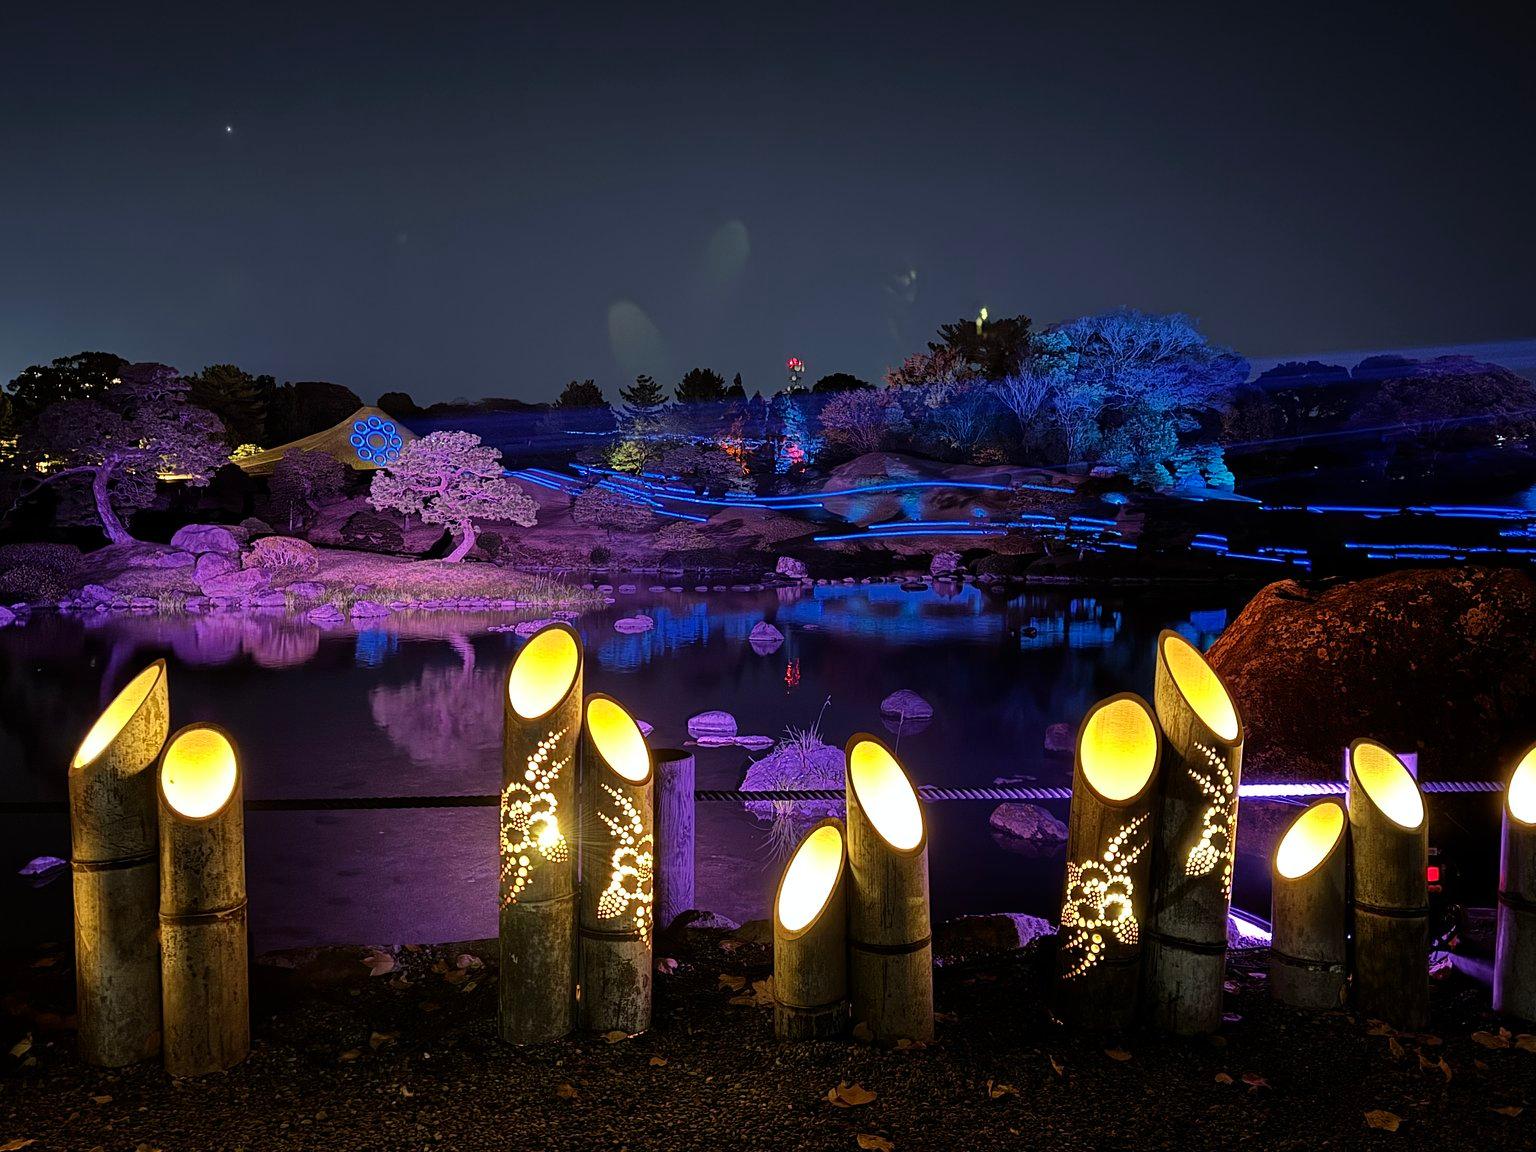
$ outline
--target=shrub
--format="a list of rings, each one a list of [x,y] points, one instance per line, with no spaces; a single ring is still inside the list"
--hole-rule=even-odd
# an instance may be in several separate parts
[[[319,558],[315,548],[306,541],[289,537],[270,536],[257,539],[242,560],[243,567],[259,569],[273,575],[299,576],[313,573],[319,569]]]
[[[70,583],[55,569],[31,563],[23,563],[12,567],[0,574],[0,603],[7,604],[19,602],[37,603],[44,602],[57,602],[70,591]]]
[[[0,546],[0,571],[6,571],[22,565],[28,565],[62,574],[72,573],[81,561],[82,555],[74,545],[54,543],[33,542],[29,543],[17,543]]]

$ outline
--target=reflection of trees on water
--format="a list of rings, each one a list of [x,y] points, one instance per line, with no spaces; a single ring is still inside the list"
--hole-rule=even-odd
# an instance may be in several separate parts
[[[436,768],[467,782],[475,777],[475,769],[485,764],[487,752],[500,748],[503,669],[478,668],[475,649],[466,636],[458,634],[446,638],[460,658],[458,666],[431,666],[424,668],[412,684],[375,686],[368,694],[373,721],[414,764]]]

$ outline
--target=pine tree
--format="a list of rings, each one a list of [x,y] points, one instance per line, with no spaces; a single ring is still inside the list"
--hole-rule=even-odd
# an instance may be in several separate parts
[[[723,377],[715,371],[705,368],[695,368],[686,373],[675,389],[676,400],[681,403],[706,403],[717,402],[725,398],[725,386]]]
[[[657,432],[667,403],[663,389],[651,376],[642,374],[636,377],[635,384],[628,389],[620,388],[619,393],[623,405],[621,413],[621,426],[628,435],[647,435]]]

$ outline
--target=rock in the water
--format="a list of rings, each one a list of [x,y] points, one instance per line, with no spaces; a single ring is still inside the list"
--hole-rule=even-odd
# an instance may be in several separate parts
[[[841,792],[845,782],[846,757],[843,749],[826,744],[812,734],[782,740],[770,753],[749,765],[739,787],[742,792],[760,791],[835,789]],[[841,816],[845,807],[841,800],[796,801],[791,814],[796,824],[809,824],[828,816]],[[783,815],[782,806],[770,800],[744,802],[746,810],[759,819],[773,820]]]
[[[306,614],[306,618],[312,622],[319,624],[339,624],[343,619],[342,613],[336,605],[328,603],[309,610]]]
[[[710,710],[691,716],[687,722],[688,734],[696,740],[705,737],[724,738],[734,738],[738,731],[738,723],[735,717],[728,712],[719,710]]]
[[[952,551],[945,551],[934,556],[930,564],[930,574],[937,579],[954,578],[959,572],[961,565],[961,557],[959,553]]]
[[[239,566],[236,557],[228,553],[216,552],[209,552],[196,556],[194,566],[193,577],[200,586],[205,582],[235,570]]]
[[[321,583],[310,581],[297,581],[286,585],[286,591],[293,596],[302,600],[311,600],[321,598],[325,593],[325,588]]]
[[[171,545],[176,548],[199,554],[215,552],[237,555],[240,549],[239,542],[229,528],[221,525],[189,524],[179,529],[171,538]]]
[[[517,623],[514,629],[515,634],[522,637],[529,637],[555,621],[547,618]]]
[[[914,691],[907,689],[901,689],[885,698],[880,705],[880,711],[883,716],[906,720],[930,720],[934,715],[932,705]]]
[[[614,630],[622,634],[637,634],[649,631],[654,628],[654,619],[644,613],[621,618],[614,622]]]
[[[780,556],[777,561],[775,571],[777,575],[793,579],[803,579],[809,576],[808,568],[804,562],[788,556]]]
[[[92,583],[87,583],[81,590],[79,596],[80,600],[89,605],[111,602],[118,597],[116,591],[104,585]]]
[[[760,621],[752,628],[747,641],[758,655],[766,655],[770,654],[783,644],[784,638],[783,634],[772,624],[765,621]]]
[[[0,628],[8,626],[16,620],[16,614],[9,609],[4,607],[0,607]]]
[[[357,601],[351,606],[349,614],[351,618],[356,619],[376,618],[389,615],[389,610],[386,606],[367,599],[362,599]]]
[[[997,806],[990,815],[989,824],[995,840],[1006,849],[1030,856],[1051,855],[1066,844],[1068,830],[1066,825],[1044,809],[1034,804],[1018,802],[1006,802]]]
[[[1044,738],[1044,748],[1047,752],[1058,753],[1072,753],[1075,749],[1075,733],[1073,728],[1065,723],[1054,723],[1047,727]]]
[[[270,576],[265,572],[254,569],[237,569],[211,577],[199,583],[203,593],[208,596],[241,597],[266,589],[270,584]]]
[[[1345,747],[1367,732],[1400,752],[1419,752],[1421,773],[1428,780],[1493,775],[1530,737],[1536,706],[1536,581],[1518,569],[1468,567],[1399,571],[1313,593],[1288,580],[1263,588],[1212,646],[1208,657],[1228,685],[1245,725],[1244,777],[1274,780],[1338,780]]]
[[[956,917],[940,925],[934,934],[935,965],[942,966],[981,957],[1020,950],[1042,937],[1054,935],[1056,930],[1051,922],[1040,917],[1019,913],[997,913]]]

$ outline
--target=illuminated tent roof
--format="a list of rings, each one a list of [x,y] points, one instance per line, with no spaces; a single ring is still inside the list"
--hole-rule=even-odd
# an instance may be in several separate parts
[[[270,475],[283,455],[291,451],[322,451],[355,469],[374,470],[395,459],[404,443],[416,438],[415,434],[379,408],[364,406],[334,426],[300,439],[235,461],[246,473],[253,475]]]

